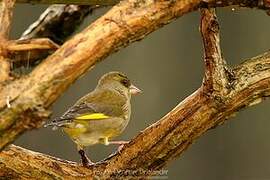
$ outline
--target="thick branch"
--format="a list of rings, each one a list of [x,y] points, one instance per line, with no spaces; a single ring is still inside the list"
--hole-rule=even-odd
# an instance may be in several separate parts
[[[3,0],[0,7],[0,25],[1,23],[0,30],[0,39],[8,39],[9,37],[10,30],[12,21],[13,12],[13,8],[15,4],[15,0]]]
[[[12,145],[3,153],[1,153],[0,172],[0,177],[4,177],[7,179],[14,179],[31,178],[35,177],[39,179],[60,179],[58,178],[72,179],[87,176],[91,176],[92,172],[89,170],[74,163],[67,161],[62,160],[39,153],[28,150]]]
[[[86,0],[18,0],[15,2],[20,3],[37,4],[67,4],[84,5],[114,5],[120,1],[118,0]],[[0,0],[1,3],[2,0]]]
[[[3,82],[9,79],[10,69],[10,65],[9,61],[6,57],[5,44],[6,46],[7,41],[9,38],[10,28],[12,21],[13,9],[15,2],[15,0],[3,0],[0,5],[0,82]]]
[[[60,160],[43,155],[19,149],[15,147],[0,153],[0,172],[9,173],[16,175],[22,172],[21,176],[26,176],[34,178],[36,173],[44,173],[42,177],[46,177],[53,172],[53,176],[65,178],[71,171],[74,176],[82,175],[85,178],[93,178],[93,176],[100,176],[104,179],[108,179],[134,175],[144,177],[151,174],[152,171],[160,169],[171,160],[177,157],[199,137],[208,130],[221,124],[238,111],[244,108],[259,102],[264,98],[270,96],[270,52],[251,59],[233,69],[235,76],[230,93],[223,101],[219,101],[206,95],[201,88],[183,101],[170,112],[160,120],[142,132],[121,150],[121,152],[89,169],[90,170],[83,169],[80,165],[71,163],[65,163]],[[29,167],[27,172],[23,169],[22,165]],[[29,162],[33,165],[30,167]],[[77,169],[76,173],[72,172]]]
[[[270,4],[269,0],[223,0],[219,1],[213,0],[202,0],[201,3],[211,5],[208,7],[220,7],[234,5],[239,5],[245,7],[255,7],[268,10],[267,9],[269,8]],[[96,0],[19,0],[15,1],[18,3],[43,4],[66,4],[85,5],[106,5],[104,6],[110,5],[114,5],[121,1],[117,0],[106,0],[102,1]],[[190,4],[189,0],[185,3]],[[4,0],[0,0],[0,2],[2,1]]]
[[[0,41],[1,45],[0,46],[0,82],[3,82],[9,79],[10,71],[10,65],[9,60],[5,57],[6,55],[5,49],[2,47],[1,46],[6,44],[6,41],[4,40]]]

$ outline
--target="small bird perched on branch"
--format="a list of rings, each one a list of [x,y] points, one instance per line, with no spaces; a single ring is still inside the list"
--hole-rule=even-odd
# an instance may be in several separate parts
[[[111,139],[121,134],[129,122],[131,111],[131,105],[130,103],[131,95],[141,93],[141,90],[131,84],[131,83],[127,76],[119,72],[110,72],[101,77],[94,91],[91,92],[80,99],[60,117],[55,119],[50,123],[44,126],[54,126],[54,128],[61,127],[71,138],[77,145],[77,148],[82,160],[82,165],[87,166],[93,164],[84,153],[83,147],[96,144],[100,143],[106,145],[113,144],[123,145],[126,141],[111,141]]]

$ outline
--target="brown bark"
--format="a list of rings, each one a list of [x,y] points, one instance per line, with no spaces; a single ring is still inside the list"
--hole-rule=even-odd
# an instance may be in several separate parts
[[[3,0],[0,7],[0,21],[1,25],[0,30],[0,35],[1,39],[8,39],[9,37],[10,30],[11,26],[11,21],[13,14],[13,8],[15,4],[15,0]]]
[[[89,176],[93,173],[89,170],[72,162],[62,160],[39,153],[28,150],[12,145],[5,152],[1,154],[0,173],[0,177],[5,177],[6,179],[29,178],[38,177],[41,179],[57,179],[62,178],[69,179]],[[16,167],[16,169],[13,168]]]
[[[93,176],[100,176],[105,179],[116,177],[131,176],[126,171],[132,172],[139,170],[135,175],[144,177],[152,174],[154,170],[160,169],[171,160],[178,156],[197,138],[208,130],[224,122],[230,116],[241,109],[259,102],[270,95],[270,52],[249,60],[233,69],[228,70],[220,52],[218,30],[214,10],[202,10],[201,30],[205,49],[205,65],[206,71],[203,86],[187,98],[159,121],[146,129],[137,136],[118,153],[104,161],[91,167],[87,170],[83,169],[76,164],[70,168],[70,164],[44,155],[38,154],[12,146],[10,150],[3,151],[0,155],[0,167],[5,176],[9,171],[11,175],[17,176],[19,171],[22,177],[33,177],[37,176],[47,178],[63,178],[70,173],[77,177],[73,170],[77,168],[84,178],[93,178]],[[41,64],[34,69],[28,76],[12,81],[6,82],[5,86],[0,87],[0,97],[10,97],[7,104],[6,98],[0,98],[0,150],[15,140],[21,133],[33,128],[39,127],[49,114],[47,109],[68,86],[94,64],[107,56],[132,42],[140,40],[146,35],[184,14],[206,6],[205,1],[196,0],[180,1],[122,1],[90,26],[67,42]],[[268,8],[257,1],[237,1],[219,1],[218,6],[236,3],[250,7]],[[209,1],[209,6],[214,6],[217,1]],[[14,159],[14,155],[19,156],[21,161]],[[27,165],[26,160],[32,163]],[[26,172],[25,165],[29,167]],[[84,171],[90,173],[84,175]]]
[[[5,50],[5,46],[9,37],[10,30],[11,26],[11,21],[13,13],[13,9],[15,2],[15,0],[3,0],[0,5],[0,25],[1,23],[0,30],[0,82],[2,82],[8,79],[9,79],[10,69],[10,65],[9,60],[6,56],[7,54]]]
[[[36,39],[27,39],[23,40],[23,39],[12,41],[7,42],[5,48],[7,53],[7,57],[10,59],[10,63],[12,63],[12,66],[16,66],[17,67],[22,65],[27,67],[36,63],[43,58],[47,57],[50,53],[51,54],[59,48],[60,47],[49,39],[45,38],[40,38]]]
[[[203,38],[204,52],[205,75],[204,80],[204,91],[206,91],[217,96],[223,96],[227,95],[227,88],[229,85],[229,81],[228,76],[230,75],[225,61],[222,56],[220,47],[219,26],[217,20],[217,18],[215,14],[214,9],[211,9],[211,12],[205,9],[201,9],[201,15],[202,13],[201,20],[202,22],[200,28],[201,34]]]
[[[114,5],[120,1],[116,0],[101,0],[103,1],[97,0],[17,0],[17,3],[40,4],[68,4],[85,5]],[[2,0],[0,0],[1,3]]]

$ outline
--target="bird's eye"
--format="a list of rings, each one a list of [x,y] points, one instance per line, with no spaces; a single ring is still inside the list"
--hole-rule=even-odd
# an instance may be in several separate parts
[[[130,81],[128,79],[123,79],[121,82],[125,87],[129,87],[130,85]]]

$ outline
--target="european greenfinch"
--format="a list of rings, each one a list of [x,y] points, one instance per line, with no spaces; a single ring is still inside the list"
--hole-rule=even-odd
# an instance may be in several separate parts
[[[55,119],[50,123],[44,126],[54,126],[55,128],[59,127],[63,128],[64,132],[77,144],[77,148],[82,160],[83,166],[88,166],[92,164],[86,155],[83,149],[84,147],[100,143],[105,145],[114,144],[124,145],[125,141],[110,141],[115,137],[121,134],[126,127],[130,119],[131,109],[130,99],[132,94],[137,94],[141,92],[141,90],[134,86],[128,78],[127,76],[120,72],[109,72],[101,77],[95,89],[91,92],[81,98],[60,117]]]

